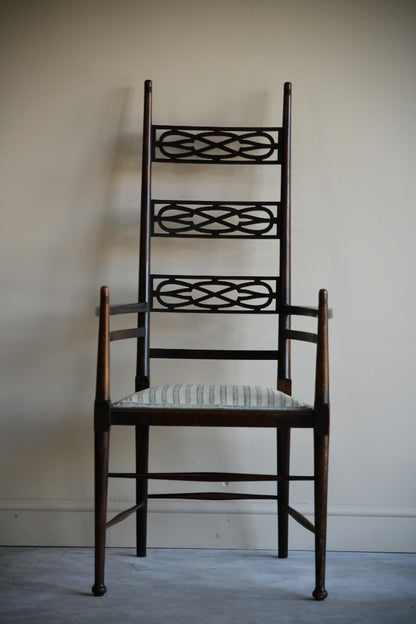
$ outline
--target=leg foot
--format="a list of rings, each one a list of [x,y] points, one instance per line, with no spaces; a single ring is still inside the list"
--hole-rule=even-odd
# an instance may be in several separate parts
[[[92,588],[92,593],[96,596],[101,596],[105,594],[107,590],[106,586],[103,584],[94,584]]]
[[[313,592],[313,594],[312,594],[315,600],[321,601],[325,599],[328,595],[328,593],[324,587],[317,587]]]

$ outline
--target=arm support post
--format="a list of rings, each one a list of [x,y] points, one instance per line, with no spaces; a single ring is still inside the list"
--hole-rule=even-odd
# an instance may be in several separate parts
[[[316,367],[315,394],[315,407],[322,404],[329,405],[329,367],[328,344],[328,292],[323,288],[319,293],[318,324]]]
[[[102,286],[100,293],[99,334],[98,343],[96,389],[94,417],[94,427],[95,431],[108,431],[110,427],[109,420],[110,394],[110,342],[109,319],[110,310],[109,295],[109,290],[107,286]]]

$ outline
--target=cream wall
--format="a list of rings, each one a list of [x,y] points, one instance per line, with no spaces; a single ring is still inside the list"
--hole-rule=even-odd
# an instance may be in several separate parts
[[[332,420],[329,547],[334,549],[415,551],[415,498],[414,331],[415,133],[415,6],[412,1],[274,0],[179,0],[91,1],[83,2],[9,2],[1,10],[1,263],[1,434],[0,539],[5,544],[88,545],[92,543],[92,412],[97,324],[93,313],[100,284],[108,283],[115,301],[133,301],[136,293],[139,177],[143,80],[154,79],[154,120],[203,123],[279,124],[283,81],[294,84],[293,179],[293,302],[314,304],[319,287],[327,287],[335,313],[331,326]],[[151,505],[150,545],[275,548],[274,509],[267,503],[160,503]],[[265,432],[205,431],[200,443],[190,431],[173,430],[153,433],[154,468],[170,463],[176,469],[208,469],[210,457],[225,469],[239,469],[252,453],[255,469],[273,470],[274,440]],[[268,197],[275,187],[269,173],[261,173],[260,183],[232,172],[211,171],[202,178],[202,188],[214,198]],[[218,269],[226,258],[240,268],[270,267],[272,252],[253,245],[245,256],[239,246],[216,247],[208,262]],[[244,365],[239,368],[208,367],[205,378],[273,383],[273,370],[258,364],[253,373]],[[295,393],[302,399],[311,400],[309,345],[295,350]],[[132,353],[125,350],[114,355],[121,372],[115,375],[115,395],[131,391],[130,369],[121,362]],[[116,432],[113,460],[126,468],[131,445],[125,432]],[[297,435],[295,470],[304,470],[311,460],[308,435]],[[224,323],[217,332],[211,324],[204,332],[211,342],[236,341],[236,326]],[[133,520],[109,531],[110,544],[132,544]],[[311,512],[312,491],[301,485],[293,491],[292,502],[305,513]],[[132,493],[128,487],[111,491],[111,511],[128,506]],[[159,257],[180,268],[185,256],[177,248],[158,246]],[[290,548],[311,548],[312,538],[294,526]],[[180,192],[187,198],[196,193],[195,169],[190,168]],[[198,379],[196,370],[175,366],[168,379]],[[197,344],[200,319],[191,319],[189,345]],[[154,369],[154,382],[165,378],[165,364],[158,362]],[[249,324],[242,329],[247,340],[256,338],[256,328]],[[153,325],[159,337],[168,333],[158,318]],[[158,170],[155,183],[162,195],[165,189]],[[206,266],[206,249],[201,245],[201,266]],[[175,333],[184,327],[172,320]]]

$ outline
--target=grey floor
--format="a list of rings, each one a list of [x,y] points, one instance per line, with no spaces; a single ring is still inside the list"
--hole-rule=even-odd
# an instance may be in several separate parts
[[[278,560],[274,553],[266,551],[151,549],[146,559],[136,558],[132,549],[108,549],[106,574],[107,594],[98,598],[91,595],[93,553],[91,549],[71,548],[22,548],[2,547],[0,551],[0,624],[25,622],[33,624],[137,623],[150,624],[239,624],[316,623],[399,624],[416,623],[416,554],[328,553],[327,578],[328,599],[318,603],[310,597],[313,586],[313,554],[308,552],[291,552],[288,560]]]

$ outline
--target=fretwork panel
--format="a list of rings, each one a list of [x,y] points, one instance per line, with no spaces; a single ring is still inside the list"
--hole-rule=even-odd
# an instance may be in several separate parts
[[[276,313],[278,310],[277,299],[279,277],[257,277],[251,276],[245,277],[223,276],[219,277],[182,275],[178,276],[160,275],[151,275],[152,303],[152,311],[163,312],[183,312],[258,313]]]
[[[226,128],[182,126],[153,126],[153,160],[160,162],[166,161],[196,163],[247,164],[276,164],[280,162],[279,138],[280,128]]]
[[[219,202],[197,201],[168,201],[154,200],[152,204],[152,236],[161,236],[223,238],[278,238],[278,216],[279,204],[275,202]]]

